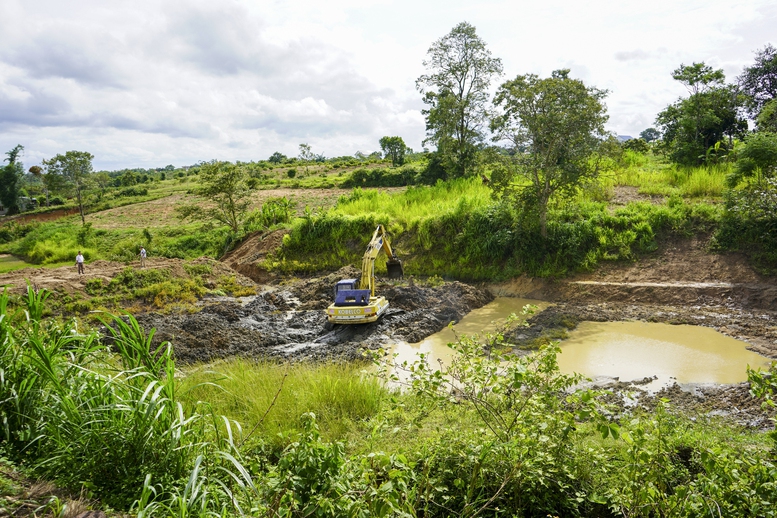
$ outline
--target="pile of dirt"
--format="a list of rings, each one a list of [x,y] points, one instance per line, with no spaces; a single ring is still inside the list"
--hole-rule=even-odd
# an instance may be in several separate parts
[[[603,262],[595,272],[579,274],[566,279],[548,280],[523,277],[491,287],[497,295],[510,295],[556,302],[609,302],[681,306],[714,305],[733,308],[749,308],[777,311],[777,278],[760,275],[749,264],[745,255],[738,253],[710,253],[710,236],[697,236],[692,238],[675,238],[662,242],[656,252],[635,262]]]
[[[260,295],[230,302],[222,301],[206,305],[200,313],[189,315],[165,315],[150,313],[136,316],[145,329],[156,328],[155,342],[172,341],[176,359],[184,363],[205,361],[231,356],[299,360],[326,360],[349,361],[363,358],[363,351],[387,347],[395,340],[418,341],[442,329],[451,321],[459,320],[470,311],[491,301],[493,297],[489,291],[453,281],[433,288],[402,282],[378,285],[377,290],[390,300],[390,307],[378,322],[360,325],[328,325],[323,310],[331,303],[332,289],[338,279],[353,277],[354,269],[346,268],[333,274],[318,278],[302,280],[285,286],[267,286]]]
[[[284,235],[288,234],[288,230],[279,230],[271,232],[258,231],[247,235],[240,244],[224,256],[220,261],[234,270],[260,284],[271,282],[276,278],[260,265],[267,255],[281,246]]]
[[[750,394],[750,385],[746,382],[726,385],[704,384],[674,384],[655,392],[648,391],[641,382],[630,382],[595,380],[590,386],[607,391],[602,401],[608,405],[613,419],[628,419],[637,409],[653,413],[658,405],[668,403],[668,410],[696,419],[722,419],[738,425],[757,430],[774,430],[774,419],[777,415],[777,408],[762,408],[762,400],[754,397]],[[649,377],[645,382],[653,381]]]

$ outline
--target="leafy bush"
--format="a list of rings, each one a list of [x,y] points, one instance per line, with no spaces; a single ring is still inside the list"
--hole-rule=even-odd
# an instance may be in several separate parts
[[[415,170],[409,167],[404,167],[398,170],[394,170],[382,168],[367,169],[363,168],[357,169],[350,173],[347,179],[341,183],[341,187],[345,188],[362,187],[395,187],[406,186],[414,183],[416,173]]]
[[[245,286],[238,283],[235,275],[225,275],[220,278],[217,284],[217,289],[219,289],[226,293],[235,297],[242,297],[256,294],[256,289],[252,286]]]
[[[275,225],[282,224],[290,222],[294,214],[295,203],[286,197],[272,198],[265,201],[260,210],[253,210],[247,215],[243,225],[245,231],[249,232],[262,229],[267,229]]]
[[[32,231],[37,226],[35,223],[23,225],[15,222],[16,221],[12,221],[0,226],[0,243],[9,243],[22,238]]]
[[[715,245],[722,250],[737,250],[747,252],[755,261],[757,266],[768,272],[777,271],[777,180],[771,179],[763,182],[763,186],[755,186],[742,190],[732,190],[727,194],[725,210],[720,227],[715,235]]]
[[[115,197],[123,197],[144,196],[148,194],[148,189],[144,187],[133,186],[127,187],[120,190],[115,193]]]

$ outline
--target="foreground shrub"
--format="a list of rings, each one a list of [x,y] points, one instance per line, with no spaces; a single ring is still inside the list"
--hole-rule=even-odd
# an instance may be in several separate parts
[[[185,414],[178,400],[171,349],[168,343],[154,353],[151,347],[152,334],[147,336],[131,316],[127,321],[114,317],[106,321],[118,362],[115,366],[105,354],[107,350],[94,333],[80,334],[73,322],[62,324],[40,321],[48,292],[35,292],[30,286],[26,300],[26,317],[17,325],[11,324],[12,316],[7,313],[7,293],[0,295],[0,413],[3,424],[3,444],[9,454],[26,463],[38,474],[75,489],[84,488],[111,505],[127,509],[139,497],[145,481],[153,480],[158,483],[156,499],[169,499],[176,486],[186,480],[199,456],[206,455],[211,476],[216,476],[226,458],[226,452],[235,452],[229,434],[223,436],[221,430],[233,427],[232,422],[212,420],[199,413]]]
[[[725,210],[720,227],[715,236],[717,246],[722,249],[744,251],[752,257],[758,267],[767,272],[777,271],[777,179],[765,180],[762,185],[757,185],[741,190],[732,190],[727,193]]]

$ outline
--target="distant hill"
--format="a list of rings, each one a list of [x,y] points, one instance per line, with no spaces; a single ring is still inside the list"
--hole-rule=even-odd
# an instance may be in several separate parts
[[[635,138],[629,135],[618,135],[617,138],[620,142],[624,142],[632,139]]]

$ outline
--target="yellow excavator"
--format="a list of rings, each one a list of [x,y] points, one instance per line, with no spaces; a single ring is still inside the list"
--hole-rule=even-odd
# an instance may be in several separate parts
[[[378,225],[363,256],[361,277],[357,279],[343,279],[335,284],[335,301],[325,310],[329,324],[357,324],[374,322],[388,309],[389,303],[385,296],[375,296],[375,260],[382,249],[388,257],[387,268],[389,278],[398,278],[403,276],[403,269],[401,261],[397,258],[390,245],[383,225]]]

